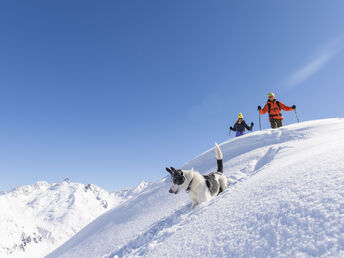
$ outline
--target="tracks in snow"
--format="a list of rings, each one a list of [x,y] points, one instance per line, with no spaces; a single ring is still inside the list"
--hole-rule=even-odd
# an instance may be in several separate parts
[[[167,238],[175,232],[182,229],[185,224],[205,208],[217,199],[216,198],[207,204],[200,205],[197,209],[191,210],[190,203],[184,205],[169,216],[165,217],[153,224],[136,238],[130,241],[125,245],[112,253],[107,257],[111,258],[135,256],[144,256],[148,249]],[[258,159],[252,161],[252,168],[246,171],[246,173],[241,171],[229,176],[229,188],[221,194],[222,199],[229,191],[231,187],[233,187],[239,182],[244,182],[252,176],[261,171],[268,166],[269,166],[276,156],[284,147],[271,146],[268,150],[261,155]]]
[[[108,258],[126,257],[130,255],[134,252],[136,253],[141,251],[140,256],[144,252],[143,248],[147,243],[151,243],[160,239],[164,239],[166,238],[177,230],[179,224],[183,221],[190,211],[190,205],[188,204],[177,210],[169,216],[166,217],[155,223],[150,227],[143,233],[136,238],[130,241],[124,246],[117,251],[113,252]],[[174,230],[170,230],[173,226]]]

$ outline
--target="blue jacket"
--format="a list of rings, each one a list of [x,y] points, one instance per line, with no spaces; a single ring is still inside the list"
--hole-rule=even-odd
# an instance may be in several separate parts
[[[245,129],[250,130],[248,131],[252,131],[253,125],[252,123],[250,127],[249,127],[244,120],[240,123],[236,122],[233,127],[234,128],[229,128],[232,130],[237,132],[236,135],[236,136],[240,136],[244,134],[245,133]]]

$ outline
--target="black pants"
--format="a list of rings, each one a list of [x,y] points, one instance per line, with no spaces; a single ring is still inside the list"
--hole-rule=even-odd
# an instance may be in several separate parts
[[[274,129],[278,128],[283,126],[283,119],[270,119],[271,128]]]

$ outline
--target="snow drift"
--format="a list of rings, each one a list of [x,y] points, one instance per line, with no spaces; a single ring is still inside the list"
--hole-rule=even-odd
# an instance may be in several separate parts
[[[301,257],[319,256],[334,257],[344,257],[344,119],[327,119],[296,124],[273,130],[265,130],[230,140],[220,145],[223,153],[224,171],[230,182],[229,188],[211,202],[201,204],[191,211],[191,202],[185,193],[174,195],[168,193],[170,181],[167,175],[160,181],[150,186],[140,194],[99,217],[63,245],[53,252],[47,257],[134,257],[138,256],[153,257]],[[216,168],[214,149],[210,149],[182,167],[189,169],[193,167],[202,173],[206,173]],[[162,176],[166,173],[162,167]]]

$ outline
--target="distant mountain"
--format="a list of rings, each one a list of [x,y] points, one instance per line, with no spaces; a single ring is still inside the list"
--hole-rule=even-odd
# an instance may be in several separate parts
[[[41,181],[33,185],[21,186],[7,192],[0,192],[0,257],[42,257],[62,244],[89,223],[100,215],[130,199],[137,195],[151,184],[147,182],[143,182],[133,189],[122,190],[113,192],[108,192],[97,186],[92,184],[72,183],[68,178],[63,181],[55,184],[51,184]]]

